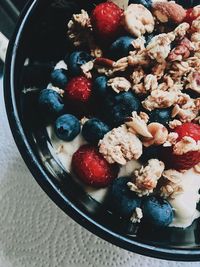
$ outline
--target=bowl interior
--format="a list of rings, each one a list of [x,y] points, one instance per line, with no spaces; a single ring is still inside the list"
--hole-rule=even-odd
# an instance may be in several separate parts
[[[7,109],[12,130],[20,150],[37,180],[59,206],[67,212],[70,205],[73,203],[72,211],[70,215],[78,221],[81,216],[80,223],[87,227],[88,220],[97,226],[91,230],[104,238],[125,248],[145,254],[172,259],[187,259],[188,255],[197,254],[200,247],[200,236],[199,231],[200,225],[198,220],[191,226],[186,229],[170,228],[162,230],[155,229],[147,225],[135,226],[121,220],[109,212],[104,204],[100,204],[90,197],[63,168],[50,148],[51,144],[49,139],[42,119],[37,107],[38,90],[27,90],[28,87],[40,89],[47,87],[50,72],[54,64],[72,50],[72,48],[66,37],[67,27],[67,23],[71,16],[83,8],[89,11],[94,7],[94,1],[74,1],[45,0],[41,1],[33,1],[27,8],[29,14],[25,17],[25,11],[21,19],[24,24],[19,25],[15,36],[11,42],[10,49],[10,55],[7,60],[5,84],[5,93]],[[57,203],[58,193],[64,196],[62,200]],[[27,156],[27,153],[32,156],[32,163]],[[23,143],[29,144],[29,151],[24,151],[28,148]],[[78,209],[80,217],[75,217]],[[97,229],[101,225],[101,234]],[[21,132],[17,133],[19,126]],[[11,74],[15,79],[10,79]],[[140,243],[140,250],[137,249]]]

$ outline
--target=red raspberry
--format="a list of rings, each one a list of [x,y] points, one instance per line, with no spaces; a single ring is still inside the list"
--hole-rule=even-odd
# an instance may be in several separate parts
[[[200,162],[200,152],[196,151],[191,151],[182,155],[178,155],[172,154],[172,158],[171,159],[172,165],[171,165],[174,169],[179,170],[188,170],[192,168],[197,164]]]
[[[185,123],[177,127],[176,127],[175,131],[179,136],[177,140],[180,141],[183,137],[188,136],[192,138],[196,141],[199,141],[200,139],[200,125],[189,122],[187,123]]]
[[[111,41],[118,35],[121,30],[121,19],[123,14],[123,10],[121,9],[115,4],[111,2],[105,2],[107,3],[102,3],[96,6],[91,15],[91,22],[95,33],[98,38],[107,41]]]
[[[91,96],[92,87],[92,83],[91,80],[83,76],[79,76],[71,79],[68,83],[66,87],[65,92],[67,100],[71,100],[72,102],[79,103],[87,103],[89,100]]]
[[[90,145],[82,145],[78,150],[73,156],[72,161],[72,167],[75,173],[78,177],[81,180],[88,185],[96,187],[105,187],[109,185],[112,181],[112,180],[116,178],[118,173],[118,169],[117,165],[113,164],[112,165],[107,162],[100,153],[99,153],[97,148]]]
[[[184,21],[190,23],[188,24],[192,24],[193,20],[197,19],[200,15],[200,8],[191,8],[186,11],[186,16],[184,20]]]
[[[166,163],[167,167],[176,169],[177,170],[187,170],[193,167],[200,162],[200,152],[196,151],[191,151],[186,153],[182,155],[177,155],[173,153],[173,148],[170,148],[165,150],[164,161],[166,161]],[[193,138],[196,142],[200,140],[200,126],[196,124],[192,123],[188,122],[190,123],[184,123],[183,125],[179,126],[175,129],[175,132],[178,133],[178,137],[177,141],[181,141],[182,138],[186,136]]]

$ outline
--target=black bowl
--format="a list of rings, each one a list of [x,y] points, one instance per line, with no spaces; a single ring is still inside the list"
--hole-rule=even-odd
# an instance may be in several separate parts
[[[200,225],[198,220],[194,222],[192,226],[186,229],[170,228],[163,230],[155,229],[147,225],[143,225],[139,227],[135,227],[120,220],[110,213],[104,205],[100,205],[83,191],[83,190],[62,167],[56,158],[51,152],[51,144],[41,119],[41,115],[37,109],[36,101],[38,92],[36,90],[25,94],[24,87],[31,86],[42,88],[46,86],[49,76],[53,64],[60,59],[72,49],[66,38],[66,30],[67,22],[73,13],[83,8],[90,10],[99,1],[68,0],[31,0],[24,10],[19,21],[9,46],[6,60],[4,84],[6,107],[11,129],[18,147],[26,163],[36,180],[53,201],[65,212],[80,224],[92,232],[108,241],[125,249],[145,255],[172,260],[195,261],[200,260],[200,236],[199,231]],[[29,66],[27,66],[27,58],[29,58]]]

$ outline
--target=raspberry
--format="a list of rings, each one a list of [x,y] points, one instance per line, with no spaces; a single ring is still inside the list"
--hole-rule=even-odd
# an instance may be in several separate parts
[[[113,39],[118,36],[118,35],[121,30],[121,20],[123,13],[122,9],[121,9],[115,4],[111,2],[105,2],[107,3],[102,3],[96,6],[91,15],[91,21],[93,28],[94,31],[98,39],[103,39],[106,41],[112,41],[112,38]]]
[[[187,170],[193,167],[200,162],[200,152],[198,151],[192,151],[185,153],[181,155],[177,155],[173,153],[173,149],[172,147],[170,148],[164,149],[163,161],[165,161],[166,166],[170,168],[173,168],[177,170]],[[188,122],[190,123],[184,123],[183,125],[179,126],[175,129],[175,131],[178,135],[178,137],[177,142],[182,140],[183,137],[187,136],[192,138],[196,141],[200,141],[200,126],[196,124],[192,123]]]
[[[179,126],[175,129],[175,131],[179,136],[177,140],[178,141],[180,141],[183,137],[187,136],[192,138],[196,141],[199,141],[200,139],[200,126],[197,124],[193,124],[195,123],[187,122],[189,123],[185,123]]]
[[[91,96],[92,84],[91,80],[83,76],[79,76],[71,79],[68,83],[66,87],[65,92],[67,100],[70,100],[76,103],[87,103],[89,100]]]
[[[98,151],[96,147],[88,145],[83,145],[77,150],[73,156],[72,161],[72,167],[75,173],[81,181],[82,180],[85,184],[99,188],[100,187],[105,187],[109,185],[117,176],[118,172],[118,166],[114,164],[109,164]]]
[[[186,12],[186,16],[184,20],[184,21],[190,23],[188,24],[192,24],[193,20],[197,19],[200,15],[200,8],[189,8]]]
[[[200,152],[196,151],[191,151],[181,155],[177,155],[173,154],[172,156],[172,160],[174,168],[177,170],[187,170],[193,167],[200,162]]]

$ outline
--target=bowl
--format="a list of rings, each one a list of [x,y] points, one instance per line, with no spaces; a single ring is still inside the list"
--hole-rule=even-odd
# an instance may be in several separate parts
[[[65,0],[61,1],[57,0],[32,0],[26,6],[22,13],[9,45],[5,66],[4,87],[6,109],[11,129],[18,148],[25,162],[36,180],[43,189],[49,196],[61,209],[78,223],[96,235],[124,249],[148,256],[171,260],[194,261],[200,260],[200,222],[197,220],[189,227],[185,229],[178,228],[156,229],[144,224],[140,227],[132,225],[117,218],[107,210],[106,206],[97,202],[89,196],[71,176],[70,174],[65,171],[53,152],[51,143],[48,137],[47,131],[42,122],[41,115],[37,109],[36,101],[38,94],[38,89],[44,88],[48,82],[49,75],[54,63],[61,59],[71,48],[66,36],[67,22],[73,14],[83,8],[90,11],[94,5],[102,1]],[[25,88],[32,88],[30,91]]]

